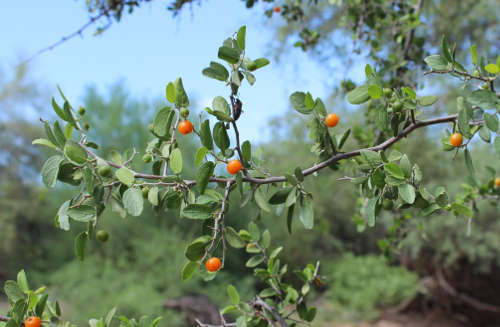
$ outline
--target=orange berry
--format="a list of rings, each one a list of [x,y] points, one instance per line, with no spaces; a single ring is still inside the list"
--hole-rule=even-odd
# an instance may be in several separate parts
[[[273,9],[274,12],[276,13],[280,13],[281,11],[281,7],[279,6],[275,6]]]
[[[458,147],[462,145],[463,139],[462,134],[458,133],[455,133],[451,135],[450,140],[450,144],[454,146],[454,147]]]
[[[329,127],[334,127],[338,124],[339,120],[339,116],[333,113],[331,113],[327,115],[325,119],[325,124]]]
[[[233,175],[237,174],[242,168],[242,165],[240,161],[236,159],[229,161],[226,167],[228,172]]]
[[[500,177],[496,177],[498,178],[495,178],[494,182],[495,186],[500,187]]]
[[[26,327],[39,327],[41,326],[41,322],[40,318],[39,318],[35,316],[31,316],[25,320],[24,325]]]
[[[215,257],[213,257],[207,260],[205,265],[207,270],[210,272],[214,272],[219,270],[221,266],[221,262],[219,258]]]
[[[181,134],[185,135],[191,133],[193,130],[193,125],[189,120],[185,120],[181,122],[180,122],[178,126],[178,129]]]

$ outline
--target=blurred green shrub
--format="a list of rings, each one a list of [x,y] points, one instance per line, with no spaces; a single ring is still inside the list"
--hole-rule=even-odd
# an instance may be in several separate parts
[[[401,267],[387,265],[385,258],[373,255],[355,256],[351,253],[347,253],[337,261],[326,265],[324,274],[327,278],[328,290],[326,296],[328,300],[333,301],[332,305],[339,307],[344,314],[356,319],[374,319],[377,315],[377,310],[386,307],[397,304],[416,295],[419,288],[417,275]]]

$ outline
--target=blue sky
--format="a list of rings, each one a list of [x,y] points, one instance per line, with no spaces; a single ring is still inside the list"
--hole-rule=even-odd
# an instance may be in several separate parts
[[[227,96],[228,92],[221,83],[201,76],[201,70],[212,60],[217,59],[217,50],[223,40],[243,25],[247,25],[247,53],[252,59],[269,54],[268,44],[273,39],[272,24],[278,24],[281,18],[277,16],[269,20],[264,17],[265,3],[250,10],[245,9],[242,1],[214,0],[203,2],[201,6],[195,5],[175,19],[165,8],[167,2],[158,0],[142,7],[133,14],[124,16],[121,22],[114,25],[99,37],[92,36],[95,28],[88,29],[83,36],[71,40],[54,49],[35,58],[32,63],[34,74],[55,92],[55,85],[59,84],[74,105],[78,105],[86,85],[94,84],[102,91],[118,80],[123,79],[134,97],[151,98],[163,96],[166,84],[180,75],[189,94],[197,99],[201,109],[217,95]],[[76,30],[90,18],[84,7],[84,1],[60,1],[19,0],[0,3],[0,38],[2,42],[0,54],[0,66],[5,68],[58,40],[63,36]],[[270,135],[261,133],[270,118],[285,113],[288,108],[288,95],[296,90],[311,90],[315,96],[324,96],[328,93],[320,77],[322,72],[319,67],[300,50],[294,47],[292,54],[300,64],[297,68],[292,64],[283,62],[277,63],[270,58],[272,64],[256,72],[257,81],[254,86],[246,85],[240,89],[240,96],[244,104],[245,113],[240,121],[242,138],[263,141]]]

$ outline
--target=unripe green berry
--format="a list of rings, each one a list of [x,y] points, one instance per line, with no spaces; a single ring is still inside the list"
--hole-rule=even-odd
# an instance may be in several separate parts
[[[383,93],[386,98],[390,98],[392,95],[392,90],[389,88],[383,88]]]
[[[145,163],[148,163],[152,161],[152,156],[149,154],[145,154],[142,158]]]
[[[103,230],[99,230],[96,234],[96,239],[101,242],[107,242],[107,241],[109,238],[109,233],[107,231]]]
[[[86,108],[80,107],[78,111],[78,114],[82,116],[85,115],[86,110],[84,109]]]
[[[386,210],[390,210],[392,209],[394,205],[393,201],[388,199],[384,199],[382,205],[383,209]]]
[[[183,118],[187,118],[188,117],[190,112],[189,111],[187,108],[183,108],[180,110],[180,114]]]
[[[111,170],[110,166],[106,165],[98,167],[98,171],[99,175],[103,176],[104,177],[109,177],[111,174]]]
[[[84,123],[84,126],[83,126],[86,131],[88,131],[90,127],[91,126],[87,123]]]
[[[146,198],[144,199],[148,198],[149,188],[147,187],[143,187],[142,190],[142,194],[143,198]]]
[[[396,112],[401,110],[403,106],[404,105],[400,102],[402,101],[396,100],[392,105],[393,111]]]

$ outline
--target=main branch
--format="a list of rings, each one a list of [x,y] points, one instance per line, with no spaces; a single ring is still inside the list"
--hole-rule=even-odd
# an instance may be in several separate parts
[[[319,171],[333,163],[361,155],[362,151],[367,150],[379,152],[388,148],[414,131],[427,126],[453,122],[457,119],[457,114],[425,120],[417,120],[404,129],[397,135],[375,146],[360,149],[348,152],[339,153],[332,156],[328,159],[302,171],[303,176],[307,176]],[[285,176],[273,176],[265,178],[259,178],[248,176],[244,176],[242,181],[258,185],[283,182],[287,180]],[[109,165],[115,168],[120,168],[124,167],[123,165],[101,158],[84,145],[82,145],[85,149],[93,158],[101,160],[105,162]],[[133,171],[135,178],[154,180],[162,180],[165,176],[140,173]],[[232,182],[235,180],[231,178],[212,177],[209,181],[212,182],[225,183]],[[196,184],[195,180],[186,179],[182,181],[184,185],[190,187]]]

